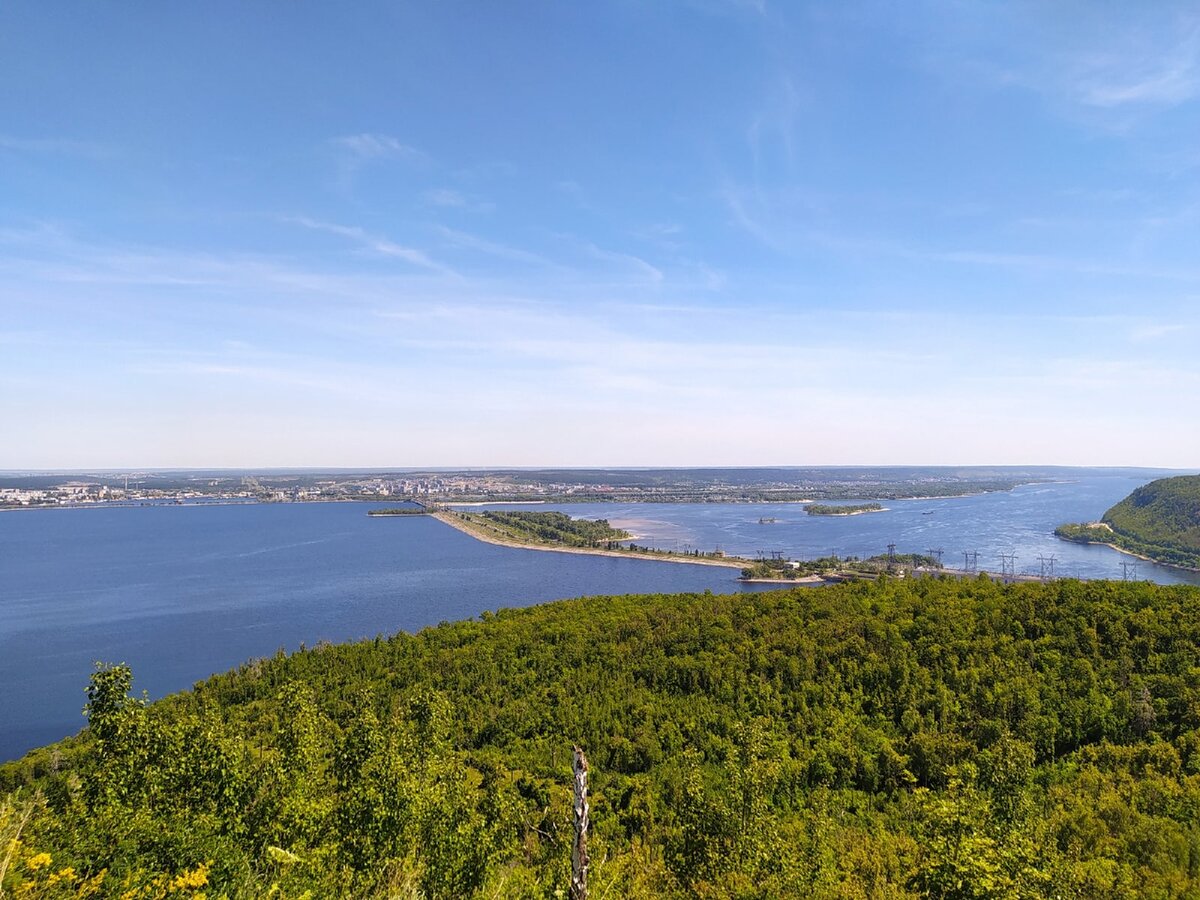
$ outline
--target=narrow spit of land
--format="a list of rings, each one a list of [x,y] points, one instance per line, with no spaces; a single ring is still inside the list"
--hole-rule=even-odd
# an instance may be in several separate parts
[[[481,541],[515,548],[738,568],[743,582],[789,585],[814,585],[847,580],[872,579],[880,575],[939,571],[942,567],[934,559],[916,554],[871,557],[867,559],[833,557],[796,563],[780,558],[758,559],[712,554],[687,554],[636,546],[624,547],[620,544],[634,537],[623,530],[612,528],[606,520],[577,520],[559,512],[472,513],[439,509],[432,512],[433,517]]]
[[[590,546],[571,546],[538,540],[535,534],[528,532],[519,535],[491,521],[481,514],[467,513],[442,509],[432,513],[432,517],[483,542],[521,549],[651,560],[742,569],[753,561],[735,557],[695,556],[645,548],[631,549],[622,547],[618,549]],[[614,536],[613,541],[628,539],[629,535],[624,532],[619,532],[620,537]]]

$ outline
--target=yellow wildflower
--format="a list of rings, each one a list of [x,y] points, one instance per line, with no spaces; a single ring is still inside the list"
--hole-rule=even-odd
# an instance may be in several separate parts
[[[26,862],[26,867],[31,871],[36,871],[51,864],[52,858],[49,853],[41,852],[30,857]]]
[[[206,886],[208,882],[209,863],[204,863],[191,870],[180,873],[168,884],[168,891],[173,892],[187,890],[194,890]]]
[[[55,885],[61,881],[72,882],[76,879],[76,873],[73,867],[67,866],[55,873],[49,875],[47,882],[48,885]]]

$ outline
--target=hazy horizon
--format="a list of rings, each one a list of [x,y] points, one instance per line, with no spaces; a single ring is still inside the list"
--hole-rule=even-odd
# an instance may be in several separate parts
[[[22,476],[85,475],[118,475],[126,473],[264,473],[367,474],[397,472],[501,472],[508,471],[541,472],[710,471],[728,471],[783,470],[814,471],[856,470],[875,471],[903,469],[915,469],[1043,471],[1054,470],[1177,472],[1200,471],[1200,467],[1174,467],[1122,465],[1020,464],[888,464],[774,464],[756,465],[719,464],[709,465],[509,465],[354,466],[95,466],[64,468],[42,468],[32,467],[0,469],[0,477]]]

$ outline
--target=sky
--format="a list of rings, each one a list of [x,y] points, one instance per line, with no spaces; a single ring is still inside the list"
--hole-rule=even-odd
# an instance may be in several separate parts
[[[1200,466],[1200,10],[1191,3],[1029,2],[783,3],[776,0],[271,3],[30,2],[0,3],[0,470],[115,467],[1025,464]]]

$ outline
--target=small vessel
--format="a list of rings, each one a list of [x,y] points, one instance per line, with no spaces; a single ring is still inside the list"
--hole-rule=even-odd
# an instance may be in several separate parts
[[[760,517],[759,524],[773,524],[777,521],[775,517]]]

